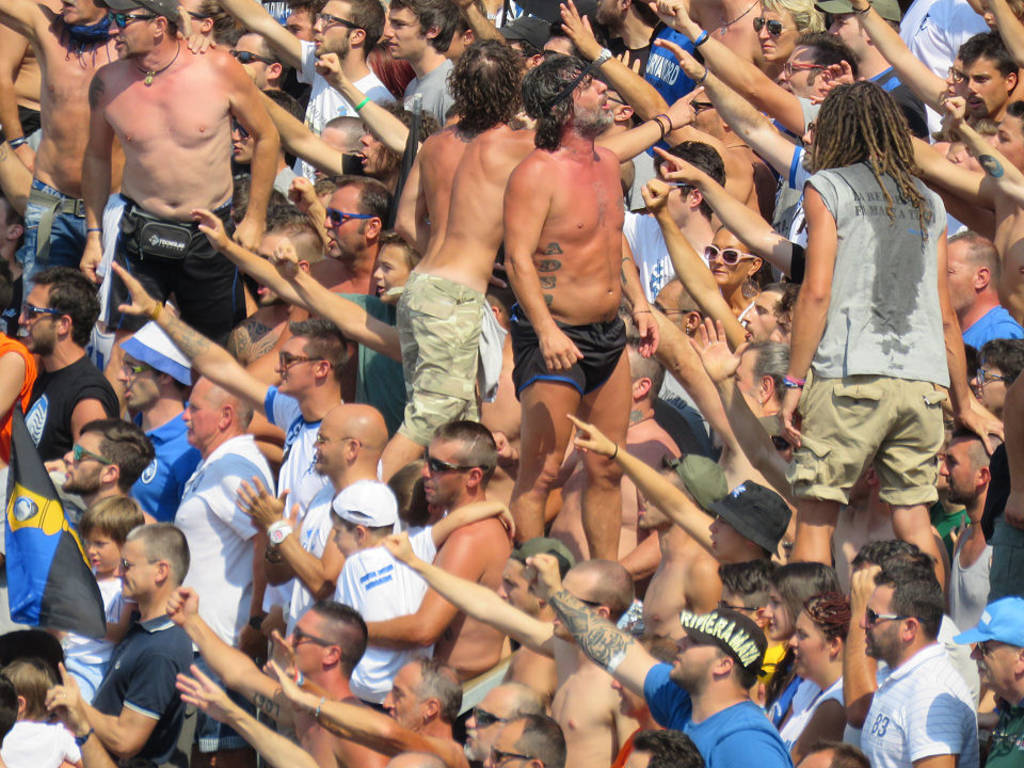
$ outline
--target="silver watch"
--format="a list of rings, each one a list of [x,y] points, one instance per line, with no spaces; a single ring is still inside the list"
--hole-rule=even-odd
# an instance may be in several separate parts
[[[595,68],[599,67],[612,58],[612,52],[607,48],[602,48],[597,58],[592,62],[592,66]]]

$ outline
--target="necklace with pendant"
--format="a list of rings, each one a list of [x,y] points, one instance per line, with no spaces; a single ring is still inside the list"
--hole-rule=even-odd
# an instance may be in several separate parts
[[[154,80],[155,76],[163,72],[175,63],[180,53],[180,42],[179,42],[174,56],[169,63],[157,70],[148,70],[141,67],[136,64],[137,69],[146,75],[142,83],[147,87],[151,86]]]
[[[730,27],[750,13],[752,9],[760,4],[760,0],[755,0],[755,2],[742,13],[740,15],[729,21],[725,22],[719,26],[719,32],[720,36],[724,36],[729,28]]]

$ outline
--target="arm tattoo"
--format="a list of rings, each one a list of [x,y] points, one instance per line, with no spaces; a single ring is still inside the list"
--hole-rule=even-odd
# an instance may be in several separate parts
[[[585,653],[597,664],[612,673],[620,664],[634,641],[615,627],[608,621],[599,617],[581,601],[570,594],[564,588],[550,597],[549,603]]]
[[[95,74],[90,83],[88,94],[89,104],[91,108],[95,109],[103,95],[105,90],[105,86],[101,77]]]
[[[272,699],[267,697],[260,693],[255,693],[252,698],[254,704],[261,710],[276,721],[280,715],[280,707],[278,703]]]
[[[213,342],[178,318],[167,312],[161,313],[161,318],[168,318],[164,329],[167,334],[181,351],[190,361],[214,346]]]
[[[983,154],[978,157],[978,162],[987,174],[995,178],[999,178],[1003,176],[1004,170],[1001,164],[994,156]]]

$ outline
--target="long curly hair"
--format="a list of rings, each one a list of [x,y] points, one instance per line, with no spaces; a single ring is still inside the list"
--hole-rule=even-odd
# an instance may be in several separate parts
[[[811,155],[811,165],[814,171],[867,163],[882,190],[890,219],[895,219],[895,202],[883,182],[883,176],[889,176],[896,185],[901,201],[910,203],[918,213],[922,236],[926,236],[925,225],[934,215],[924,196],[915,183],[914,176],[918,173],[906,117],[891,95],[869,80],[838,86],[825,98],[815,124],[815,135]]]
[[[562,129],[573,113],[574,106],[571,93],[560,99],[556,99],[571,82],[583,72],[587,65],[579,58],[563,55],[551,55],[527,73],[523,79],[522,90],[523,104],[528,115],[536,120],[535,147],[554,151],[559,145]]]
[[[458,60],[448,78],[448,83],[459,119],[459,129],[465,134],[476,135],[501,123],[506,123],[513,119],[521,106],[523,59],[518,52],[501,42],[493,40],[483,40],[469,46]]]

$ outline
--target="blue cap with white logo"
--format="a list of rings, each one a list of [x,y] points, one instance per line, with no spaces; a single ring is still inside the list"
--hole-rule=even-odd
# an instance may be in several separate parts
[[[1024,597],[1010,596],[997,600],[986,607],[976,626],[954,637],[954,641],[959,644],[967,644],[993,640],[1017,647],[1024,647]]]

